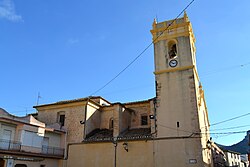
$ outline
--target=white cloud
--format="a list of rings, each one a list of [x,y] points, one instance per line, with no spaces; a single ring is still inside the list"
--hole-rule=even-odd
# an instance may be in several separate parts
[[[1,0],[0,3],[0,18],[9,20],[10,21],[16,22],[23,21],[22,16],[16,14],[15,9],[14,1],[13,3],[12,0]]]

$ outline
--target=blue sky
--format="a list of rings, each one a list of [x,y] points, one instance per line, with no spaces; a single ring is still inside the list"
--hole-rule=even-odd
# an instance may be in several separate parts
[[[157,14],[158,22],[175,18],[190,1],[186,0],[180,1],[173,0],[123,1],[100,1],[94,0],[90,1],[76,0],[71,1],[59,0],[0,0],[0,55],[1,59],[0,70],[0,107],[13,114],[22,115],[33,112],[32,106],[36,105],[38,92],[40,92],[39,104],[51,103],[62,100],[86,97],[101,87],[113,77],[141,52],[153,40],[150,31],[153,20]],[[186,10],[192,23],[196,38],[197,58],[198,70],[204,90],[211,124],[250,112],[249,108],[250,62],[249,52],[250,26],[250,0],[243,0],[239,3],[233,0],[223,1],[212,0],[208,1],[197,0]],[[104,89],[96,94],[102,96],[112,102],[124,102],[148,99],[155,96],[154,81],[153,47],[151,46],[133,65],[118,78]],[[213,133],[233,131],[244,131],[250,129],[250,115],[212,127],[211,130],[241,126],[245,127],[227,130],[217,130]],[[228,145],[236,143],[244,137],[245,133],[231,135],[212,135],[214,141]]]

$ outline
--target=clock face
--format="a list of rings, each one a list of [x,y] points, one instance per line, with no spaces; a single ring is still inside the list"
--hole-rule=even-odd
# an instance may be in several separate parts
[[[169,66],[172,67],[176,67],[178,63],[177,60],[172,60],[169,62]]]

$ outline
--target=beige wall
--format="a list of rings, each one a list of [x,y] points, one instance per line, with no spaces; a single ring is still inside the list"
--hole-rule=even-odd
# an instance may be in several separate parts
[[[171,167],[188,167],[186,166],[198,167],[205,166],[203,161],[202,158],[202,150],[200,142],[200,139],[194,138],[184,139],[178,138],[180,139],[173,139],[159,140],[155,142],[156,161],[156,165],[155,166],[163,167],[165,163],[166,164],[167,164]],[[191,160],[196,160],[197,162],[193,164],[190,163]]]
[[[92,143],[86,144],[82,143],[73,145],[70,145],[69,150],[68,167],[78,167],[82,166],[91,167],[98,167],[102,166],[113,167],[115,159],[115,149],[114,144],[110,142],[111,143]],[[137,141],[129,142],[128,140],[128,152],[125,151],[122,144],[125,142],[118,142],[117,149],[117,157],[116,161],[117,163],[117,167],[153,167],[153,145],[151,141]]]
[[[66,143],[63,143],[63,146],[61,140],[63,140],[63,136],[60,135],[62,134],[50,133],[52,132],[47,132],[44,134],[46,135],[44,136],[49,138],[49,146],[52,147],[57,147],[64,148],[64,144]]]
[[[118,142],[117,149],[117,163],[116,167],[151,167],[155,166],[160,167],[178,167],[182,166],[184,167],[188,166],[197,167],[206,166],[206,163],[203,162],[201,158],[201,148],[199,139],[162,139],[164,140],[148,141],[127,141],[128,145],[128,152],[125,151],[123,147],[123,142]],[[110,167],[114,166],[115,156],[115,144],[111,143],[89,143],[87,144],[83,143],[71,145],[69,147],[69,155],[67,165],[68,167],[89,166],[93,167],[106,166]],[[190,161],[194,159],[198,161],[194,164],[190,164]]]

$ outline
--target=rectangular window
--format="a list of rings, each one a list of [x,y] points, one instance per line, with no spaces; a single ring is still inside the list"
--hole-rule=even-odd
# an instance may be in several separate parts
[[[23,137],[22,144],[26,146],[30,146],[34,147],[41,148],[43,139],[43,137],[38,134],[34,132],[26,131],[24,131]]]
[[[59,123],[62,125],[60,126],[64,126],[65,120],[65,115],[59,115]]]
[[[145,116],[141,116],[141,125],[148,125],[148,116],[147,115]]]

